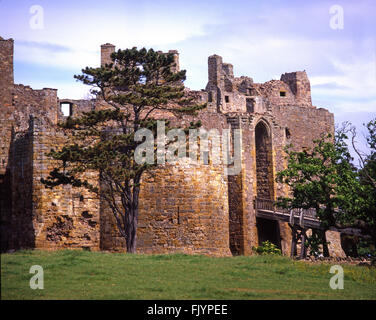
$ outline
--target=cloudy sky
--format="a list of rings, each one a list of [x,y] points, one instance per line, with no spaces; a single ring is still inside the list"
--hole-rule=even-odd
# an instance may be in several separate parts
[[[56,1],[48,0],[0,0],[0,35],[4,38],[13,38],[15,42],[15,82],[29,84],[34,88],[57,87],[59,98],[82,98],[86,96],[87,89],[72,78],[85,66],[98,66],[100,59],[99,45],[109,42],[120,48],[138,46],[164,50],[179,49],[181,68],[188,70],[186,85],[192,89],[204,88],[207,81],[207,57],[215,53],[221,55],[225,62],[233,63],[235,76],[247,75],[253,77],[255,82],[263,82],[273,79],[279,79],[282,73],[306,69],[311,81],[313,104],[319,107],[325,107],[335,114],[336,124],[348,119],[358,126],[374,117],[376,112],[376,0],[317,0],[313,1],[293,0],[227,0],[199,0],[195,1],[159,0],[146,1],[112,0],[103,1],[75,0]],[[341,10],[343,10],[343,27],[341,23]]]

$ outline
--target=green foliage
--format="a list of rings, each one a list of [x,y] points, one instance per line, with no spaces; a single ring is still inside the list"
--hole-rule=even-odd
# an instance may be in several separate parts
[[[282,253],[280,249],[274,244],[271,242],[267,240],[268,241],[264,241],[261,246],[251,248],[258,254],[263,255],[281,255]]]
[[[308,236],[304,245],[309,251],[309,255],[311,256],[318,257],[322,255],[323,255],[323,245],[327,245],[330,243],[328,242],[323,243],[323,235],[318,232],[311,232],[313,233],[309,236]]]
[[[369,151],[370,151],[368,155],[363,154],[357,150],[353,140],[353,144],[354,148],[358,153],[360,159],[361,167],[359,170],[359,178],[362,188],[359,196],[364,200],[361,210],[357,211],[355,217],[357,221],[357,225],[362,229],[363,233],[369,236],[372,240],[374,248],[376,245],[376,118],[365,124],[368,132],[366,139]]]
[[[86,67],[76,79],[92,87],[91,91],[97,98],[97,102],[103,102],[100,108],[67,119],[60,127],[74,141],[59,150],[51,150],[48,156],[57,161],[57,166],[43,182],[49,188],[67,184],[77,187],[83,187],[96,194],[107,202],[113,213],[120,233],[126,238],[128,252],[135,252],[136,247],[135,240],[138,212],[138,199],[142,174],[158,164],[155,160],[153,164],[147,163],[137,163],[134,157],[137,147],[145,141],[135,141],[135,134],[139,128],[149,129],[156,136],[158,119],[154,116],[156,111],[163,112],[180,117],[184,115],[196,115],[199,110],[205,108],[206,104],[196,104],[192,98],[186,96],[184,90],[185,70],[175,72],[171,71],[175,64],[173,54],[164,54],[152,50],[133,48],[112,53],[112,63],[98,68]],[[85,173],[94,171],[100,175],[101,187],[86,178]],[[191,121],[186,128],[197,128],[201,124]],[[173,128],[166,119],[165,124],[167,132]]]
[[[376,249],[374,243],[368,239],[361,239],[357,245],[358,256],[359,255],[360,257],[371,258],[376,259]]]
[[[290,146],[286,149],[288,164],[286,169],[277,173],[277,181],[290,187],[291,193],[289,197],[280,197],[278,201],[280,206],[290,209],[295,208],[316,208],[317,216],[326,230],[333,226],[338,228],[353,227],[360,228],[365,236],[371,238],[376,245],[376,118],[366,125],[368,131],[367,142],[370,152],[366,157],[357,151],[354,141],[356,133],[354,128],[349,128],[349,122],[337,131],[334,139],[330,134],[314,141],[313,148],[309,151],[296,151]],[[359,156],[362,165],[359,169],[355,167],[347,145],[350,133],[352,133],[353,145]],[[318,238],[314,236],[309,240],[312,251],[316,253]]]
[[[336,136],[334,141],[331,135],[315,140],[312,150],[294,151],[291,147],[286,149],[288,162],[287,169],[277,173],[277,181],[288,185],[291,190],[291,197],[279,197],[279,205],[286,208],[315,208],[319,219],[321,220],[323,226],[327,229],[332,226],[340,227],[350,222],[350,217],[348,213],[359,208],[361,201],[358,196],[360,185],[358,180],[356,171],[350,161],[351,157],[345,142],[347,137],[345,133],[340,131]]]

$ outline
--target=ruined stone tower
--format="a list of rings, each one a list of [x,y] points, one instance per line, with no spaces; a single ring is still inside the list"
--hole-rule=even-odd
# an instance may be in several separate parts
[[[255,83],[251,77],[235,77],[232,64],[224,63],[221,56],[213,55],[208,58],[208,82],[205,90],[197,91],[187,90],[187,94],[201,102],[207,102],[207,108],[198,115],[205,130],[241,129],[241,171],[236,175],[225,175],[225,163],[215,164],[210,162],[198,164],[188,162],[179,166],[164,166],[157,168],[152,176],[144,176],[141,187],[138,230],[138,251],[146,253],[162,253],[177,252],[225,255],[252,254],[252,248],[265,240],[274,241],[287,255],[290,249],[291,231],[286,222],[265,219],[257,215],[255,208],[256,197],[272,201],[287,192],[284,186],[275,183],[275,174],[286,166],[284,148],[290,142],[298,149],[309,148],[312,144],[312,140],[324,132],[334,132],[334,115],[323,109],[312,106],[310,83],[305,71],[286,73],[278,80],[272,80],[265,83]],[[105,204],[85,190],[63,186],[49,191],[41,184],[40,179],[47,176],[54,164],[45,154],[52,148],[57,149],[70,141],[58,129],[56,124],[65,118],[60,108],[62,104],[68,104],[71,116],[97,108],[103,102],[94,100],[59,100],[55,89],[34,90],[29,87],[13,83],[13,40],[0,39],[0,119],[1,123],[0,174],[1,246],[3,250],[29,247],[50,249],[69,248],[83,248],[93,250],[124,250],[124,241],[117,231],[114,219]],[[332,255],[342,255],[338,232],[328,231],[328,237],[332,244],[330,248]],[[101,46],[101,65],[109,63],[116,46],[107,43]],[[178,52],[171,50],[175,57],[175,72],[180,69]],[[88,178],[98,182],[97,174],[88,172]]]

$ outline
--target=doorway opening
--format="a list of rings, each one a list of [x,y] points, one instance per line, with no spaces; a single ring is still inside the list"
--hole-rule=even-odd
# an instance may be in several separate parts
[[[271,138],[265,123],[261,121],[256,125],[255,131],[256,153],[256,165],[257,187],[257,198],[267,199],[274,200],[274,184],[273,175],[272,152],[272,147]]]
[[[256,218],[257,227],[258,235],[258,239],[259,247],[264,241],[268,241],[274,244],[280,249],[281,249],[280,229],[278,221],[260,218]]]

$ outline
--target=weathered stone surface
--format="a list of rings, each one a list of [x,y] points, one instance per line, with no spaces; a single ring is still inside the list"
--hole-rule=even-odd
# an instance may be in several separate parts
[[[326,232],[326,239],[329,244],[329,253],[331,257],[344,257],[346,256],[341,246],[341,240],[340,233],[335,231],[330,231],[330,230]]]
[[[138,252],[147,253],[165,253],[172,252],[195,253],[218,255],[229,255],[228,221],[229,217],[227,193],[227,179],[221,167],[191,165],[187,159],[187,163],[179,166],[167,166],[156,169],[151,175],[145,175],[141,186],[138,231]],[[102,218],[106,220],[103,227],[104,231],[102,244],[104,249],[111,250],[115,249],[124,250],[124,242],[118,234],[111,211],[105,210]],[[113,228],[107,228],[110,224]]]
[[[208,83],[205,90],[197,91],[186,89],[186,94],[201,103],[207,102],[208,107],[198,115],[206,130],[242,129],[241,172],[236,176],[225,176],[223,160],[217,165],[192,163],[187,161],[179,165],[166,165],[143,177],[140,198],[140,213],[138,227],[138,252],[153,253],[183,252],[225,256],[232,254],[252,254],[252,246],[257,246],[260,240],[268,237],[266,225],[257,220],[253,203],[256,196],[272,199],[288,193],[287,187],[274,183],[276,173],[286,167],[284,147],[291,142],[297,150],[311,147],[313,139],[326,132],[334,132],[334,115],[323,109],[318,109],[312,105],[309,79],[304,71],[283,74],[280,80],[272,80],[262,84],[256,83],[249,77],[234,77],[233,66],[223,62],[221,56],[213,55],[208,58]],[[83,248],[93,250],[124,251],[124,239],[119,236],[113,217],[106,204],[85,190],[64,186],[53,189],[46,189],[39,179],[47,177],[55,163],[45,155],[52,148],[57,149],[70,142],[70,138],[56,128],[58,121],[64,119],[59,103],[69,103],[71,116],[77,116],[83,112],[106,107],[103,101],[58,99],[56,89],[34,90],[27,86],[13,83],[13,40],[0,40],[0,194],[1,244],[2,250],[32,247],[48,249],[71,248]],[[290,253],[291,231],[287,223],[277,222],[273,236],[286,255]],[[339,233],[329,232],[330,250],[333,256],[342,256]],[[101,65],[109,63],[111,54],[116,48],[110,44],[101,45]],[[156,113],[156,117],[168,117],[177,125],[182,121],[192,120],[189,116],[179,120],[166,113]],[[89,171],[86,176],[92,183],[99,183],[97,174]],[[177,51],[169,50],[175,57],[175,70],[179,70],[179,55]]]

